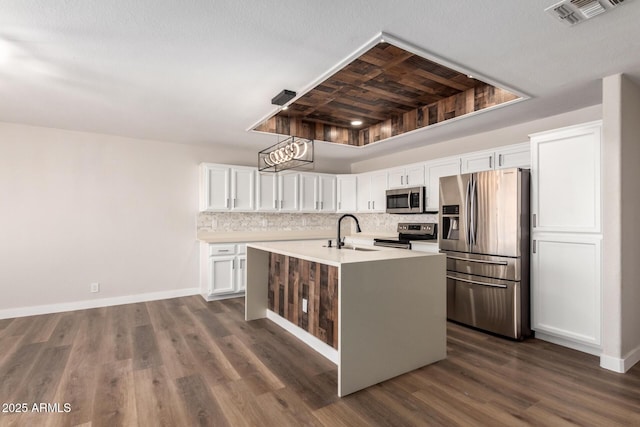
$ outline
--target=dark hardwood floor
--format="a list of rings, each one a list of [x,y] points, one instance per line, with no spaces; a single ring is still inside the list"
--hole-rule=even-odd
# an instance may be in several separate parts
[[[582,425],[587,426],[640,425],[640,365],[633,368],[625,375],[600,369],[596,357],[533,339],[518,343],[488,335],[453,324],[448,325],[448,359],[339,399],[336,395],[336,367],[268,320],[245,322],[242,298],[208,303],[198,296],[24,318],[0,320],[0,426],[202,426],[422,426],[426,425],[499,426],[539,425],[544,426]],[[26,403],[27,413],[16,413],[16,405]]]

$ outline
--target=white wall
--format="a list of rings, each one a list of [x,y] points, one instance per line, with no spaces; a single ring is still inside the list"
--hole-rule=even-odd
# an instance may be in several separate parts
[[[236,150],[221,150],[87,133],[0,123],[0,290],[0,318],[15,315],[19,308],[159,292],[188,292],[198,286],[198,245],[196,239],[196,218],[198,206],[198,163],[205,162],[238,163],[244,154]],[[101,293],[89,293],[90,282],[101,282]]]
[[[640,265],[639,261],[640,247],[640,225],[638,221],[640,208],[640,87],[623,75],[621,82],[622,103],[621,132],[622,199],[622,295],[622,355],[625,356],[634,351],[640,353]]]
[[[597,105],[541,119],[470,136],[446,141],[359,162],[353,163],[351,169],[351,173],[358,173],[381,169],[451,156],[518,143],[527,142],[529,134],[601,119],[602,115],[601,105]]]
[[[603,79],[603,120],[604,124],[603,183],[605,190],[603,194],[603,345],[602,366],[622,372],[628,369],[640,360],[640,289],[638,255],[640,251],[640,226],[637,221],[640,204],[640,170],[638,166],[640,159],[640,87],[622,75],[614,75]]]

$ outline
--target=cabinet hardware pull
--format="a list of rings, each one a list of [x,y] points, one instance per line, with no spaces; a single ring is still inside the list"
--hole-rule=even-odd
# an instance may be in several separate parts
[[[537,227],[537,215],[534,213],[532,216],[532,227],[535,228]]]
[[[490,284],[492,283],[480,282],[476,281],[447,275],[445,276],[449,279],[450,279],[467,283],[475,284],[483,286],[499,288],[506,289],[508,285]]]
[[[283,208],[284,203],[283,200],[280,200],[280,209],[284,209]]]
[[[376,200],[372,201],[372,209],[375,210],[375,201]]]
[[[324,210],[324,203],[322,200],[320,203],[320,210]]]
[[[502,156],[504,155],[500,154],[499,155],[499,160],[498,158],[499,162],[499,166],[502,166]]]
[[[229,203],[230,199],[228,198],[226,198],[225,204],[225,208],[229,208]]]
[[[493,156],[490,156],[489,159],[489,167],[490,169],[493,168]]]
[[[371,207],[371,201],[368,201],[368,208],[370,211]]]
[[[237,205],[237,200],[235,197],[233,200],[233,207],[235,208]]]
[[[533,240],[532,245],[532,251],[534,254],[537,253],[537,244],[536,240]]]
[[[404,185],[404,176],[401,176],[401,185]]]
[[[229,252],[229,250],[227,249],[220,249],[219,252]]]

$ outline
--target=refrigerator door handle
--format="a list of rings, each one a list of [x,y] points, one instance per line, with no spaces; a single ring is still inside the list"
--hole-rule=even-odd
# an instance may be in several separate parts
[[[466,227],[465,232],[465,242],[470,246],[470,226],[471,222],[469,216],[469,200],[471,189],[471,178],[467,183],[466,191],[465,195],[464,214],[465,223]]]
[[[496,261],[488,260],[474,259],[459,257],[451,256],[447,255],[447,259],[451,259],[456,260],[471,262],[487,264],[498,265],[507,265],[509,264],[505,261]]]
[[[457,281],[480,285],[483,286],[499,288],[506,289],[507,285],[494,284],[485,282],[481,282],[473,280],[466,279],[448,275],[445,276],[449,279],[451,279]]]
[[[471,186],[471,213],[470,217],[471,225],[470,229],[471,233],[471,244],[474,245],[476,244],[477,230],[476,231],[477,225],[477,182],[473,178]]]

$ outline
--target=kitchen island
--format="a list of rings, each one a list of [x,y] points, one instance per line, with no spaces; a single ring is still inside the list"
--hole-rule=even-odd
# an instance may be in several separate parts
[[[358,250],[325,247],[327,241],[288,241],[279,242],[249,243],[247,247],[246,320],[268,318],[287,330],[338,365],[338,395],[343,396],[442,359],[446,358],[446,256],[392,248],[362,247]]]

